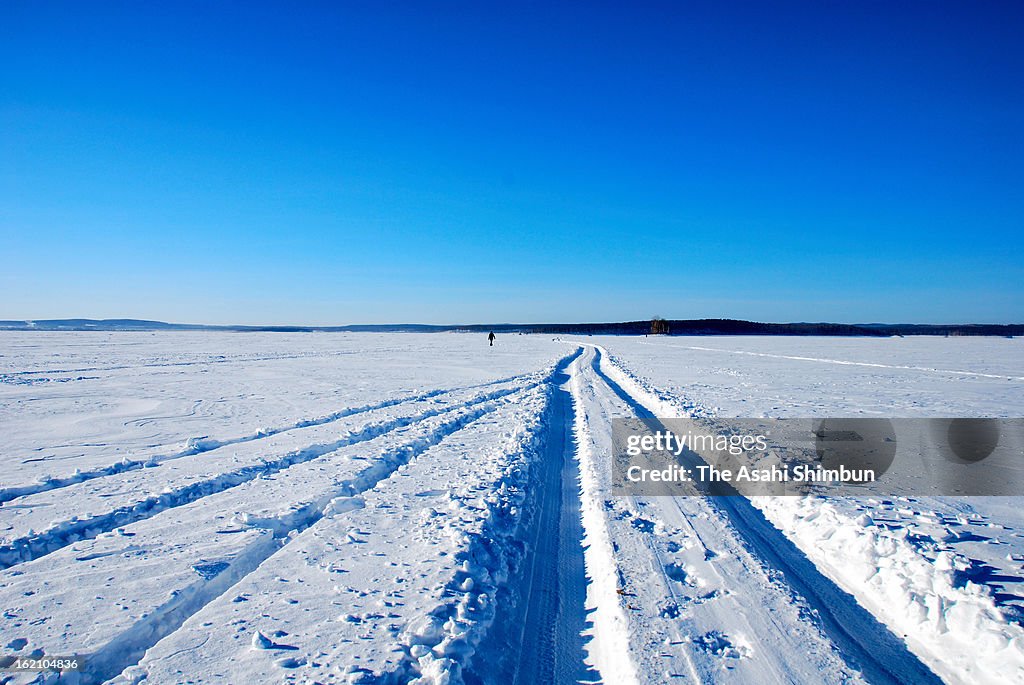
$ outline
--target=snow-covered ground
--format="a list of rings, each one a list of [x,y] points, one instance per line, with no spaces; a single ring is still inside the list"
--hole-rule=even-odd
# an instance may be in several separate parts
[[[611,492],[611,420],[618,417],[951,416],[1024,416],[1024,343],[1005,339],[665,338],[499,336],[495,346],[471,334],[87,333],[9,333],[0,341],[0,655],[83,655],[84,669],[60,678],[70,683],[461,682],[995,683],[1024,681],[1024,498],[728,498],[613,496]],[[0,682],[56,681],[54,674],[0,672]]]
[[[949,497],[839,498],[755,497],[752,504],[828,577],[904,640],[921,660],[949,682],[1024,682],[1024,497]],[[881,416],[886,417],[1024,417],[1024,340],[994,338],[705,338],[604,338],[594,341],[608,348],[612,370],[658,416],[801,417]]]

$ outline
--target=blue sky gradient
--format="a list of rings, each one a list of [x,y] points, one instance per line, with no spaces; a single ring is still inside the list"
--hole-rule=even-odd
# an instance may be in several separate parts
[[[202,323],[283,324],[533,322],[719,317],[772,321],[911,322],[1024,322],[1024,49],[1024,4],[992,2],[622,3],[48,3],[11,1],[0,6],[0,318],[131,317]]]

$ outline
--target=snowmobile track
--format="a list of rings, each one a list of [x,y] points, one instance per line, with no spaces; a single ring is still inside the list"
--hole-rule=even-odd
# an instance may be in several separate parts
[[[731,523],[748,549],[770,569],[777,571],[795,594],[807,601],[825,634],[834,642],[850,665],[861,671],[869,682],[881,685],[910,685],[941,684],[941,680],[908,649],[905,643],[892,633],[850,595],[821,573],[808,558],[744,497],[737,494],[709,498]],[[592,368],[603,383],[631,409],[638,418],[657,423],[657,417],[639,401],[606,374],[601,367],[602,352],[595,347]]]
[[[117,528],[149,518],[165,510],[182,506],[253,480],[275,474],[294,466],[320,458],[343,447],[367,441],[432,417],[490,402],[535,386],[531,384],[484,393],[458,404],[430,410],[411,416],[368,424],[358,431],[331,442],[310,445],[275,459],[250,465],[172,490],[102,514],[56,523],[45,531],[14,539],[0,547],[0,569],[9,568],[44,556],[78,541],[91,539]],[[434,396],[453,391],[443,390],[427,396]]]

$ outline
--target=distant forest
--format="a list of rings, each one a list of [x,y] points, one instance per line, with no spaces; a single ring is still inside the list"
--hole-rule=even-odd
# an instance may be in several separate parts
[[[26,321],[0,320],[0,330],[45,331],[166,331],[187,330],[292,332],[476,332],[593,335],[659,335],[682,336],[736,335],[833,336],[870,336],[875,337],[917,335],[974,336],[1024,336],[1024,324],[877,324],[797,323],[766,323],[728,319],[689,319],[675,320],[656,317],[649,320],[603,323],[540,324],[490,324],[444,325],[409,324],[322,326],[219,326],[195,324],[182,324],[132,319],[61,319]]]

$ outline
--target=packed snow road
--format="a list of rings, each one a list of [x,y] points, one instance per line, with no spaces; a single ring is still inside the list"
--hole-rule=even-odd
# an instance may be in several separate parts
[[[12,655],[80,655],[83,668],[58,679],[69,683],[419,682],[424,683],[925,683],[1024,682],[1024,637],[1016,614],[1023,548],[1012,506],[982,508],[972,500],[882,502],[817,498],[655,497],[612,495],[612,419],[706,415],[719,400],[710,386],[704,403],[668,371],[649,364],[655,344],[633,339],[555,340],[533,336],[499,337],[495,349],[469,335],[11,334],[0,375],[0,416],[5,420],[0,497],[0,653]],[[910,373],[928,377],[919,397],[931,397],[937,374],[955,373],[972,384],[968,399],[988,385],[1010,413],[1023,402],[1019,375],[988,361],[957,372],[926,346],[901,359],[890,354],[829,361],[829,347],[783,355],[769,345],[723,352],[726,340],[684,352],[744,359],[748,375],[777,364],[826,364],[870,377],[851,386],[851,393],[896,376],[906,402]],[[58,682],[55,674],[0,672],[0,682]],[[738,383],[735,390],[764,405],[765,394]]]
[[[634,656],[642,660],[641,681],[654,682],[686,674],[696,682],[842,682],[854,679],[856,673],[874,683],[939,682],[889,631],[817,570],[807,558],[742,497],[693,497],[623,497],[606,499],[607,522],[618,553],[604,562],[615,568],[623,586]],[[595,445],[592,454],[611,454],[610,418],[630,415],[653,419],[655,414],[606,374],[599,349],[589,348],[589,362],[582,371],[584,404]],[[598,491],[610,492],[610,479]],[[657,607],[655,616],[643,608]]]

